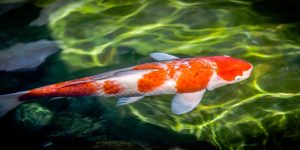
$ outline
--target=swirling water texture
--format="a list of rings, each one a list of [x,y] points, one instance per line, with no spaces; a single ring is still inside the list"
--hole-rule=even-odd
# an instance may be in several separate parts
[[[70,4],[61,9],[57,16],[51,16],[50,25],[56,38],[63,41],[63,52],[62,59],[74,66],[87,67],[108,65],[100,61],[98,56],[105,51],[122,46],[133,48],[136,52],[145,55],[155,51],[192,56],[207,55],[231,55],[248,60],[254,64],[255,68],[252,78],[238,85],[231,85],[225,88],[221,88],[206,94],[202,103],[197,109],[187,115],[177,116],[170,113],[169,104],[171,96],[151,97],[146,99],[139,103],[128,106],[129,112],[136,116],[142,121],[168,128],[180,133],[193,134],[201,140],[206,140],[220,148],[235,148],[265,147],[274,135],[279,138],[274,140],[279,141],[284,138],[293,139],[299,139],[299,130],[296,126],[299,122],[299,90],[300,81],[298,77],[299,63],[295,63],[299,58],[300,52],[299,39],[290,40],[284,32],[292,28],[294,24],[286,24],[272,23],[270,18],[260,15],[251,9],[251,1],[201,1],[175,0],[163,1],[131,0],[124,2],[114,1],[81,1]],[[91,59],[81,59],[87,56]]]

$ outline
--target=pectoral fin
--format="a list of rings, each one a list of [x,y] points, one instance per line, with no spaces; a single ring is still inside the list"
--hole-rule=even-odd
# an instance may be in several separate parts
[[[202,90],[197,92],[191,93],[184,93],[175,95],[172,101],[171,108],[173,113],[178,114],[183,114],[188,112],[194,109],[200,102],[206,90],[204,89]]]
[[[145,96],[138,96],[134,97],[123,97],[119,98],[117,103],[116,106],[126,105],[127,104],[135,102],[143,98]]]
[[[164,61],[169,60],[180,59],[178,57],[171,55],[163,53],[151,53],[150,56],[154,59],[158,61]]]

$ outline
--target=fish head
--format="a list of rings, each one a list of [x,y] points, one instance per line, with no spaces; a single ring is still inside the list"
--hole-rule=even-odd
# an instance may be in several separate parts
[[[208,90],[210,90],[229,84],[237,83],[246,79],[250,77],[253,67],[253,65],[248,62],[245,61],[240,59],[227,56],[214,56],[216,57],[211,57],[207,58],[214,64],[214,67],[215,71],[209,82],[208,86]]]

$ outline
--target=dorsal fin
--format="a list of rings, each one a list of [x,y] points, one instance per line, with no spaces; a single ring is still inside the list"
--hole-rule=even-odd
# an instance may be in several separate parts
[[[160,53],[158,52],[156,53],[151,53],[150,56],[154,59],[158,61],[162,61],[171,60],[178,59],[180,58],[169,54],[164,53]]]

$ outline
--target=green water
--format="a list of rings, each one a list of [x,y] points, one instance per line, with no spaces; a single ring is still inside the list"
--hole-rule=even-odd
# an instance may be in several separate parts
[[[118,145],[124,149],[166,149],[170,148],[199,149],[287,149],[299,142],[300,136],[300,76],[300,23],[300,3],[295,0],[274,2],[270,1],[230,0],[108,0],[85,0],[9,1],[1,1],[3,6],[15,4],[21,5],[0,15],[0,28],[1,50],[20,42],[30,42],[42,39],[57,40],[61,49],[59,53],[51,56],[40,66],[36,70],[9,72],[0,72],[0,93],[16,92],[71,79],[98,74],[111,70],[147,62],[154,61],[148,56],[152,52],[163,52],[183,57],[222,55],[228,55],[250,61],[254,66],[254,71],[250,78],[242,82],[217,89],[206,93],[200,105],[193,111],[184,115],[175,115],[171,113],[170,106],[171,95],[167,95],[148,97],[138,102],[120,107],[115,107],[116,99],[112,98],[108,99],[93,97],[63,98],[50,101],[46,97],[23,104],[5,116],[1,121],[1,135],[6,144],[13,142],[30,148],[61,149],[118,149]]]

